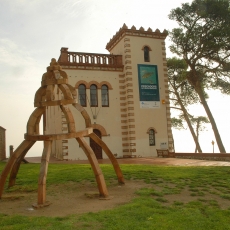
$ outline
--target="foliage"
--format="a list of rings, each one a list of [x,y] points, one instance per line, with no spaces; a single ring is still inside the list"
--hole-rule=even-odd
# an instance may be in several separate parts
[[[191,121],[195,126],[197,133],[197,137],[199,133],[199,131],[204,131],[205,129],[204,123],[205,124],[210,123],[207,117],[201,116],[197,116],[199,117],[193,117],[192,116]]]
[[[226,152],[222,142],[214,119],[207,103],[205,90],[209,88],[219,89],[224,93],[229,93],[230,83],[230,28],[229,30],[230,18],[229,1],[203,0],[194,0],[191,4],[187,3],[182,4],[181,8],[178,8],[171,10],[169,18],[176,21],[180,27],[172,30],[170,36],[172,43],[170,50],[185,60],[186,64],[188,65],[189,71],[186,77],[187,80],[197,93],[210,121],[220,151],[224,153]]]
[[[199,98],[197,94],[194,89],[194,87],[190,85],[187,79],[188,70],[188,66],[185,61],[185,60],[174,57],[172,58],[168,58],[167,61],[168,74],[169,84],[170,97],[171,103],[175,106],[179,106],[179,110],[181,107],[180,103],[181,101],[185,108],[189,105],[198,103],[199,102]]]
[[[191,117],[191,119],[190,119],[192,124],[194,125],[192,126],[195,126],[197,140],[199,140],[199,133],[200,131],[204,131],[205,129],[205,124],[210,123],[207,117],[201,116],[197,116],[199,117]],[[196,145],[195,152],[197,152],[198,148],[197,150],[197,146]]]
[[[224,79],[223,76],[229,76],[229,70],[230,64],[229,60],[230,52],[230,33],[229,24],[230,20],[229,1],[224,1],[218,2],[215,0],[194,0],[191,4],[187,3],[183,4],[181,8],[177,8],[172,10],[169,16],[169,19],[176,20],[180,27],[172,30],[171,37],[173,44],[170,48],[172,52],[177,54],[178,56],[182,56],[191,70],[195,69],[200,72],[201,80],[206,81],[209,83],[214,82],[218,79]],[[212,79],[206,74],[211,73]]]
[[[197,103],[199,102],[199,98],[193,87],[188,83],[187,78],[186,78],[188,73],[187,69],[188,67],[186,63],[183,59],[179,59],[175,57],[167,59],[168,74],[169,86],[169,91],[170,101],[173,106],[169,107],[181,111],[181,113],[178,118],[173,118],[171,119],[172,123],[172,126],[178,129],[184,128],[183,123],[183,121],[186,121],[194,141],[199,152],[202,152],[198,139],[192,126],[191,116],[188,112],[188,106],[192,104]]]
[[[55,229],[59,230],[72,229],[112,229],[139,229],[137,230],[146,229],[185,229],[198,230],[208,228],[222,230],[230,229],[229,209],[223,210],[219,208],[218,203],[214,200],[210,200],[209,195],[214,193],[222,199],[229,200],[230,182],[230,171],[229,167],[177,167],[163,166],[141,165],[120,165],[127,181],[128,178],[138,181],[143,180],[149,183],[147,187],[137,191],[137,197],[129,203],[117,207],[111,210],[102,211],[97,213],[88,213],[80,215],[73,214],[69,216],[61,217],[47,217],[43,216],[37,217],[30,217],[18,215],[7,215],[3,213],[0,214],[0,223],[1,229]],[[78,182],[84,180],[92,180],[92,172],[89,165],[78,165],[50,164],[47,178],[49,182],[47,186],[51,184],[60,183],[64,184],[70,180]],[[22,190],[27,185],[31,183],[37,184],[37,179],[39,172],[39,165],[35,164],[23,164],[20,169],[17,180],[16,191],[19,183]],[[113,169],[111,165],[100,165],[105,176],[106,180],[116,178]],[[194,200],[187,202],[181,202],[180,198],[180,194],[185,188],[190,188],[190,193]],[[178,194],[178,200],[174,200],[172,204],[168,204],[167,197],[169,194]],[[0,163],[0,172],[6,164]]]
[[[183,120],[181,118],[177,118],[173,117],[172,116],[171,121],[172,128],[178,129],[181,130],[179,129],[184,129]]]

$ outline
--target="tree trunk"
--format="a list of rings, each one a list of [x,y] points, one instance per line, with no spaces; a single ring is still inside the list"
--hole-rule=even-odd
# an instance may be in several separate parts
[[[174,152],[176,152],[175,147],[174,137],[172,135],[173,148]]]
[[[202,87],[200,84],[200,82],[196,82],[199,84],[193,85],[195,89],[198,94],[202,104],[205,110],[210,122],[212,126],[212,127],[215,137],[220,153],[226,153],[226,151],[223,144],[218,130],[214,119],[208,105],[206,100],[204,94]]]
[[[202,152],[200,145],[198,141],[198,139],[191,124],[190,120],[187,114],[187,111],[183,111],[185,119],[188,125],[188,126],[193,138],[196,145],[196,148],[199,153],[203,153]]]
[[[199,124],[197,122],[196,129],[196,135],[198,143],[199,143]],[[195,148],[195,153],[197,153],[197,145]]]
[[[184,117],[188,125],[188,126],[193,138],[196,145],[196,149],[197,149],[199,153],[202,153],[202,151],[196,135],[192,126],[190,120],[188,116],[187,111],[182,102],[180,99],[180,98],[176,91],[175,90],[175,94],[177,98],[178,102],[179,103],[184,115]]]

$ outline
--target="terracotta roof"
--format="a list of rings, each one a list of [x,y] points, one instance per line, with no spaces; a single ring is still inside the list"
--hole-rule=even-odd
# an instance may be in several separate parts
[[[106,48],[108,51],[112,51],[111,50],[125,35],[129,36],[133,36],[146,37],[150,38],[165,39],[167,36],[169,31],[165,30],[161,33],[159,29],[157,29],[153,32],[151,28],[149,26],[148,30],[144,31],[146,30],[142,27],[138,28],[140,29],[138,31],[135,26],[132,26],[129,30],[125,23],[121,29],[114,35],[112,39],[107,43]]]

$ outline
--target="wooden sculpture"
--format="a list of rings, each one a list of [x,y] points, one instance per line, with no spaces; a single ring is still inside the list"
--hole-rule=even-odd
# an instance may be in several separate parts
[[[36,141],[44,141],[44,147],[41,160],[40,173],[38,183],[38,197],[37,204],[32,206],[39,208],[49,205],[50,203],[46,201],[46,181],[48,166],[51,150],[53,140],[59,140],[75,138],[87,156],[93,170],[97,183],[99,191],[99,195],[104,198],[108,198],[108,193],[104,178],[95,155],[93,151],[83,137],[90,137],[99,145],[100,145],[111,161],[117,176],[119,183],[124,183],[123,175],[116,159],[108,147],[93,131],[90,118],[88,114],[83,107],[76,102],[77,94],[75,88],[68,84],[68,79],[67,75],[61,68],[54,58],[52,59],[49,67],[47,67],[47,71],[42,78],[41,87],[36,91],[34,102],[34,106],[37,107],[33,112],[30,117],[27,124],[27,132],[24,137],[25,139],[13,153],[6,165],[0,176],[0,199],[2,195],[7,177],[10,173],[9,180],[9,187],[15,185],[16,177],[21,163],[29,149],[33,146]],[[40,135],[39,129],[39,125],[42,115],[45,115],[45,109],[50,106],[59,106],[64,114],[68,125],[68,133],[52,134],[46,134]],[[74,118],[68,105],[72,105],[80,112],[84,119],[86,128],[80,131],[76,131]],[[55,87],[62,91],[63,97],[61,100],[55,100],[54,91]]]

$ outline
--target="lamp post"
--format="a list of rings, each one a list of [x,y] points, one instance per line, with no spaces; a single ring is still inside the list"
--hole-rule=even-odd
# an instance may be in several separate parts
[[[214,152],[214,146],[215,142],[212,140],[211,144],[213,145],[213,154]]]

